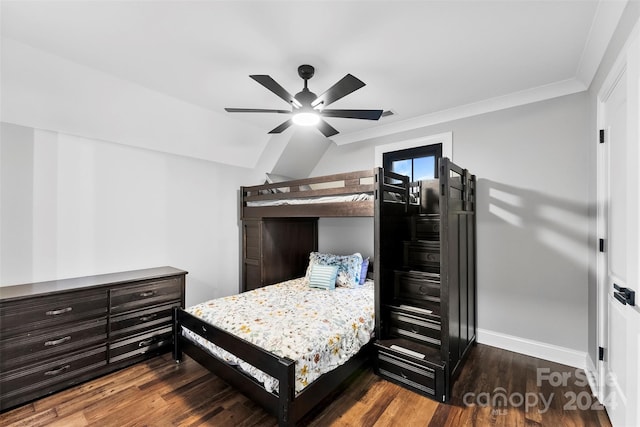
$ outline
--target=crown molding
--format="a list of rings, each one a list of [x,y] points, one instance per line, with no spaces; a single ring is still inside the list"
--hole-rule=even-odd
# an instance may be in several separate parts
[[[576,79],[582,82],[585,86],[589,87],[594,77],[619,22],[624,10],[627,6],[628,0],[600,0],[598,4],[579,64],[576,71]]]
[[[505,109],[523,105],[580,92],[587,90],[588,86],[577,79],[573,78],[562,81],[481,101],[404,120],[382,125],[361,131],[333,136],[332,140],[338,145],[342,145],[369,140],[433,125]]]

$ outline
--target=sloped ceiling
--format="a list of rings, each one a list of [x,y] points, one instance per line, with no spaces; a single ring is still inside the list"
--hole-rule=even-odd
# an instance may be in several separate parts
[[[288,108],[283,101],[249,78],[249,74],[268,74],[293,94],[303,88],[296,67],[304,62],[316,66],[316,74],[309,82],[310,89],[319,94],[349,72],[368,85],[331,105],[336,108],[381,108],[396,113],[377,122],[343,119],[328,119],[341,133],[330,139],[337,144],[351,143],[432,123],[585,90],[589,85],[627,1],[525,1],[54,1],[2,1],[2,121],[73,133],[247,167],[255,167],[271,137],[266,133],[284,120],[281,114],[226,114],[223,107]],[[305,138],[310,134],[288,129],[289,138]]]

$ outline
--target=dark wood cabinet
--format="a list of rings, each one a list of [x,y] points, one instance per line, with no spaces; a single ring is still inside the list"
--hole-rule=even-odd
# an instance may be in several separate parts
[[[242,225],[242,246],[243,250],[242,263],[242,276],[240,288],[241,292],[254,289],[305,275],[310,252],[317,251],[318,243],[318,218],[263,218],[254,220],[243,220]]]
[[[184,307],[185,272],[169,266],[125,272],[5,287],[0,288],[0,410],[5,410],[123,367],[170,349],[172,338],[172,307]]]
[[[401,210],[397,206],[382,204],[379,213],[379,230],[376,254],[378,260],[376,278],[376,316],[375,371],[384,378],[439,401],[449,401],[451,387],[476,336],[475,229],[475,177],[446,159],[441,159],[439,179],[421,182],[421,194],[429,189],[430,197],[423,199],[420,205],[413,205]]]

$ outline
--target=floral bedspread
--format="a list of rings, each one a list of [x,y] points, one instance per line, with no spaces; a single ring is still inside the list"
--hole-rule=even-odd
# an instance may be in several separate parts
[[[331,290],[311,288],[300,278],[231,296],[212,300],[190,307],[186,311],[199,318],[275,354],[295,360],[296,392],[300,391],[321,375],[343,364],[371,339],[374,328],[374,291],[373,282],[369,280],[356,288],[338,288]],[[232,364],[236,364],[263,384],[268,391],[278,391],[277,380],[183,327],[183,335],[196,342],[218,357]]]

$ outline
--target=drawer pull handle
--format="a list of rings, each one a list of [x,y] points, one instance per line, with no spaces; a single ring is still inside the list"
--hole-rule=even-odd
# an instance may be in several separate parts
[[[72,339],[71,336],[66,336],[55,340],[47,341],[44,344],[44,346],[54,346],[71,340]]]
[[[423,285],[422,284],[419,288],[419,291],[421,295],[426,295],[427,293],[427,288]]]
[[[154,341],[154,339],[146,339],[148,340],[144,340],[140,342],[139,342],[138,346],[141,347],[145,347],[151,345]]]
[[[62,314],[73,311],[72,310],[72,307],[66,307],[66,308],[55,310],[47,311],[45,314],[48,316],[53,316]]]
[[[48,371],[44,372],[44,375],[47,376],[54,376],[59,374],[69,369],[70,369],[70,365],[67,365],[63,366],[58,369]]]
[[[407,379],[408,378],[406,374],[404,372],[400,371],[400,375],[401,375],[403,379]]]
[[[152,315],[143,316],[139,318],[140,321],[145,322],[146,322],[153,319],[157,317],[157,314],[150,314]]]
[[[155,295],[155,291],[145,291],[147,292],[142,292],[138,295],[141,297],[146,298],[144,297],[149,297]]]

